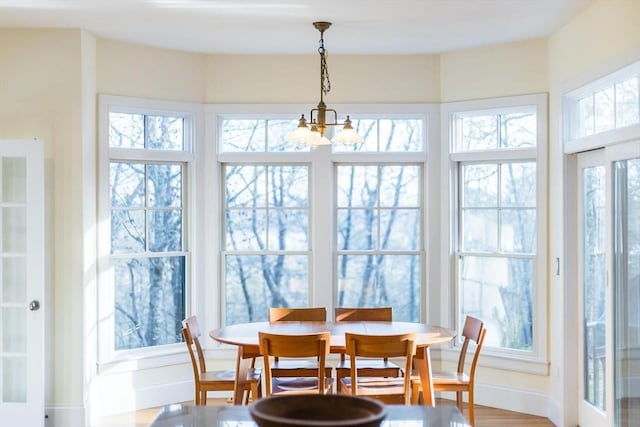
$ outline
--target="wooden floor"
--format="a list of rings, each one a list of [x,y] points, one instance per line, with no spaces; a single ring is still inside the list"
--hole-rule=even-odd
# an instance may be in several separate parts
[[[546,418],[492,408],[476,405],[476,427],[505,427],[509,426],[544,427],[553,427],[555,425]],[[129,413],[100,419],[97,424],[94,424],[90,427],[147,427],[153,421],[160,408],[153,408],[138,411],[134,413]],[[219,399],[209,399],[207,404],[214,405],[227,404],[225,400]],[[452,404],[451,401],[438,401],[438,404]],[[465,415],[467,414],[465,406]]]

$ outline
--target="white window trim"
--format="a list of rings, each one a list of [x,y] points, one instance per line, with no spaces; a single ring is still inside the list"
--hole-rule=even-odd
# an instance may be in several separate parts
[[[200,280],[202,267],[196,255],[203,243],[200,239],[194,239],[194,230],[198,229],[202,219],[201,210],[197,205],[202,199],[194,190],[202,188],[202,172],[199,159],[202,143],[202,106],[194,104],[105,95],[99,95],[98,162],[98,199],[97,242],[98,274],[97,327],[98,373],[110,373],[162,366],[186,362],[183,343],[120,351],[114,351],[114,332],[113,315],[114,295],[112,286],[113,274],[110,258],[110,235],[109,166],[112,152],[122,159],[134,159],[136,150],[114,149],[109,148],[108,122],[109,112],[131,112],[149,115],[158,114],[168,114],[186,118],[185,135],[185,151],[144,153],[148,160],[168,160],[188,163],[186,174],[185,216],[188,225],[184,236],[187,267],[185,274],[185,293],[186,313],[193,312],[192,302],[196,300],[196,283]]]
[[[548,375],[549,367],[547,345],[547,220],[547,173],[548,105],[547,94],[528,95],[446,103],[441,105],[441,141],[442,181],[441,206],[442,230],[448,230],[448,235],[441,238],[441,283],[451,283],[447,290],[443,288],[440,303],[443,308],[438,323],[457,329],[456,325],[461,325],[461,320],[457,318],[457,292],[455,252],[456,218],[457,165],[463,161],[519,159],[528,158],[536,158],[537,188],[537,244],[535,262],[536,267],[532,290],[533,304],[533,347],[531,352],[485,347],[480,362],[482,366],[503,368],[540,375]],[[454,153],[451,128],[453,114],[476,111],[512,109],[519,106],[536,106],[537,116],[537,144],[535,148],[520,150],[504,150],[499,154],[490,151],[485,153],[480,152]],[[448,350],[442,349],[443,360],[449,360]],[[509,359],[514,363],[505,363]]]

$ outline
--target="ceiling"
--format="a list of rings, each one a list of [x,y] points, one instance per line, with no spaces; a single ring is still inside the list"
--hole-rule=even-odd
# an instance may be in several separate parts
[[[319,34],[312,26],[313,21],[329,21],[334,24],[325,34],[325,47],[329,53],[350,54],[400,54],[435,53],[548,36],[595,0],[258,0],[0,0],[0,27],[33,27],[82,28],[100,37],[160,47],[207,53],[272,54],[308,54],[316,51]]]

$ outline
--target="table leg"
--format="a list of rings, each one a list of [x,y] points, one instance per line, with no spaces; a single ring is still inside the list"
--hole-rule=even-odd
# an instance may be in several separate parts
[[[252,359],[244,357],[244,352],[242,346],[238,346],[237,360],[236,365],[236,376],[234,384],[234,388],[233,405],[242,405],[244,401],[245,386],[247,382],[247,374],[250,367],[251,367]]]
[[[425,405],[434,406],[434,401],[433,396],[434,394],[432,378],[432,373],[429,347],[418,347],[414,359],[414,365],[419,372],[424,402]]]

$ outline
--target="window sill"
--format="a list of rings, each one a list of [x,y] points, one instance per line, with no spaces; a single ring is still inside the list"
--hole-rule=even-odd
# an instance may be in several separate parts
[[[184,343],[180,343],[159,349],[147,349],[133,350],[119,355],[110,361],[98,363],[97,368],[98,375],[104,375],[115,374],[182,364],[190,364],[191,362]],[[235,361],[237,353],[237,347],[233,346],[214,344],[212,347],[203,349],[207,359],[227,359]]]
[[[478,362],[479,366],[496,369],[536,375],[545,376],[549,376],[549,362],[532,358],[525,358],[508,355],[504,355],[483,351]],[[457,363],[460,350],[456,348],[446,349],[431,348],[432,359],[444,361],[453,363]],[[473,352],[469,351],[467,355],[467,361],[470,361],[473,356]]]
[[[161,367],[186,363],[190,363],[189,356],[183,343],[180,343],[160,349],[144,349],[131,351],[118,355],[109,361],[97,363],[97,373],[100,375],[114,374]]]

